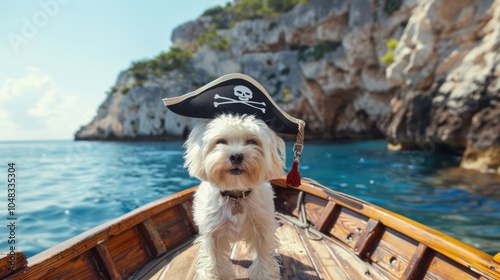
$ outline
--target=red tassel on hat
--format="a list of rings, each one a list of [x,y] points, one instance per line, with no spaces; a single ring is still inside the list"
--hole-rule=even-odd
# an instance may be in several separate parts
[[[299,163],[299,159],[301,155],[303,148],[304,132],[305,122],[301,120],[299,120],[299,127],[296,142],[293,148],[294,152],[294,157],[291,170],[290,171],[287,176],[286,182],[287,186],[293,187],[297,188],[301,183],[301,176],[298,167]]]
[[[287,186],[296,187],[297,187],[301,184],[301,180],[300,173],[298,169],[299,161],[294,160],[292,164],[292,168],[288,174],[287,177],[286,182]]]

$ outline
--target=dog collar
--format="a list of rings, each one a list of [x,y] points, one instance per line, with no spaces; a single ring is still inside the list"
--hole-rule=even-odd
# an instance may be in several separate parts
[[[220,193],[223,197],[227,196],[231,198],[232,199],[237,200],[243,198],[243,199],[249,196],[252,190],[250,189],[249,189],[245,191],[232,191],[228,190],[220,191]]]

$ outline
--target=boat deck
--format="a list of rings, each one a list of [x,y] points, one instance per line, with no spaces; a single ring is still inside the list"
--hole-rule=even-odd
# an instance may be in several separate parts
[[[333,240],[325,236],[319,241],[307,238],[303,229],[282,218],[277,218],[279,226],[276,232],[281,243],[279,250],[281,257],[281,279],[388,279],[379,274],[373,266],[362,261],[354,254],[338,244]],[[185,244],[183,249],[175,253],[154,260],[132,279],[150,279],[154,280],[171,279],[193,279],[195,272],[195,260],[199,245],[193,245],[192,240]],[[244,243],[236,243],[233,247],[231,258],[237,279],[248,279],[247,270],[252,263],[250,255]]]

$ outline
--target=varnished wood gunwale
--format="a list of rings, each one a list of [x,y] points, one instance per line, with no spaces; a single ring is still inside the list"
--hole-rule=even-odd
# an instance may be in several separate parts
[[[14,252],[12,256],[10,252],[1,252],[0,255],[0,279],[2,279],[15,271],[27,266],[28,262],[25,254],[21,252]]]
[[[311,180],[303,179],[300,186],[296,188],[287,187],[285,178],[281,178],[272,181],[273,186],[285,189],[293,189],[293,191],[302,191],[308,194],[324,199],[328,201],[332,201],[339,205],[369,218],[380,222],[383,226],[394,230],[416,241],[456,262],[466,268],[490,279],[500,279],[500,263],[488,254],[442,233],[403,216],[342,193],[328,189]],[[315,227],[323,228],[321,225],[316,224]],[[275,189],[277,193],[281,190]],[[312,221],[313,224],[318,221]]]

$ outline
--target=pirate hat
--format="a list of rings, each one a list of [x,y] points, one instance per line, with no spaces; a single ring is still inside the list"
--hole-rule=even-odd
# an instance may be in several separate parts
[[[264,87],[254,79],[246,75],[238,73],[231,73],[223,76],[211,82],[192,92],[176,97],[163,99],[164,104],[173,112],[184,116],[196,118],[206,118],[211,119],[223,113],[244,114],[254,115],[258,118],[262,119],[270,128],[279,133],[290,134],[298,135],[294,147],[294,158],[291,170],[287,177],[287,184],[294,187],[300,186],[300,175],[298,171],[298,166],[299,158],[302,152],[305,122],[289,115],[275,103]]]

